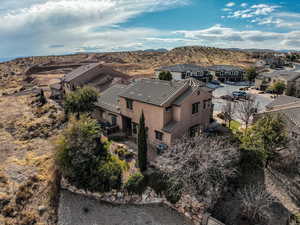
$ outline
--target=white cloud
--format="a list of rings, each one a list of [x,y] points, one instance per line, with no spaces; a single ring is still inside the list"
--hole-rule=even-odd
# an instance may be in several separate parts
[[[228,7],[232,7],[235,6],[235,3],[233,2],[229,2],[225,5]]]
[[[227,27],[224,27],[220,25],[216,25],[207,29],[186,31],[187,30],[179,31],[174,32],[177,34],[181,34],[185,38],[191,39],[195,41],[197,40],[205,43],[211,46],[227,47],[258,48],[283,49],[300,49],[299,36],[300,32],[294,31],[286,33],[274,32],[270,32],[255,30],[246,30],[242,31]]]
[[[109,44],[119,47],[127,48],[131,43],[140,43],[138,39],[151,34],[155,36],[156,32],[150,29],[135,29],[135,28],[124,30],[115,28],[120,24],[143,13],[158,11],[177,6],[187,4],[189,0],[145,0],[141,1],[135,0],[29,0],[24,4],[18,0],[5,0],[1,2],[0,19],[0,28],[1,32],[0,39],[1,44],[0,51],[2,56],[10,56],[42,54],[50,53],[48,46],[53,45],[61,45],[65,46],[58,51],[72,51],[75,47],[96,45],[94,42],[102,42],[108,43],[99,46],[109,48],[113,48]],[[118,40],[113,43],[114,38]],[[119,34],[123,39],[118,38]],[[106,34],[105,38],[102,33]]]
[[[228,11],[232,11],[232,9],[230,8],[224,8],[221,10],[227,12]]]
[[[260,5],[254,5],[247,9],[238,10],[231,13],[228,17],[231,18],[248,18],[260,16],[265,16],[269,15],[277,9],[281,7],[276,5],[258,4]]]
[[[248,5],[247,3],[242,3],[241,6],[242,7],[246,8]]]

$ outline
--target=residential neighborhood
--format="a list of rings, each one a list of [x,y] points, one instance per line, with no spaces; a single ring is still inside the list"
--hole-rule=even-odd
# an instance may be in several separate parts
[[[23,1],[1,0],[0,13],[0,225],[300,225],[300,15],[300,0],[201,1],[197,0],[31,0]]]

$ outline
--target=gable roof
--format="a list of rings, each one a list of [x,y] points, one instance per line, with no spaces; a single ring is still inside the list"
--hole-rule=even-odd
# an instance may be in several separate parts
[[[99,107],[103,108],[109,111],[117,113],[119,112],[119,95],[129,87],[127,85],[119,84],[115,84],[115,85],[109,88],[105,91],[101,93],[96,104],[95,105]]]
[[[188,71],[195,72],[206,71],[208,70],[207,67],[200,66],[193,64],[177,64],[175,65],[162,67],[158,69],[155,70],[158,71],[162,71],[179,72],[184,72]]]
[[[196,89],[200,87],[204,91],[211,91],[211,89],[206,88],[204,83],[197,80],[193,78],[190,78],[185,80],[179,81],[167,81],[152,79],[142,79],[138,80],[130,85],[124,92],[120,94],[120,96],[126,98],[142,102],[159,106],[163,106],[164,104],[168,103],[175,104],[173,103],[179,104]]]
[[[259,76],[261,77],[276,78],[280,78],[287,81],[291,81],[295,80],[300,77],[300,72],[290,71],[274,71],[270,73],[263,73]]]
[[[84,65],[80,67],[65,75],[63,79],[64,81],[69,82],[78,77],[95,68],[100,65],[102,64],[99,63],[91,63],[93,64]]]
[[[85,65],[80,67],[65,75],[63,79],[65,82],[69,82],[81,76],[85,76],[86,74],[92,70],[93,70],[93,73],[95,76],[89,78],[90,80],[88,81],[91,81],[96,80],[96,79],[105,75],[109,75],[113,78],[121,78],[127,80],[131,79],[129,78],[131,77],[127,75],[113,69],[112,67],[104,65],[101,63],[90,63],[92,64]]]
[[[267,105],[266,106],[267,109],[271,109],[275,107],[281,106],[285,106],[283,105],[299,102],[300,104],[300,98],[296,98],[296,97],[281,95],[283,96],[279,96],[273,101]]]

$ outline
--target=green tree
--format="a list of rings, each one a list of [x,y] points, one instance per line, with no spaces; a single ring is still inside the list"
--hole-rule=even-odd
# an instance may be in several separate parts
[[[268,166],[269,162],[275,159],[278,155],[278,149],[286,147],[288,140],[285,130],[285,124],[282,118],[279,114],[272,115],[267,113],[265,116],[258,120],[255,124],[242,135],[241,140],[241,148],[247,150],[254,151],[261,161],[264,162],[266,167]]]
[[[96,121],[85,115],[82,115],[78,121],[72,117],[67,127],[58,140],[57,146],[57,154],[56,156],[59,167],[62,174],[66,179],[77,187],[95,191],[108,191],[111,189],[120,187],[121,183],[122,170],[120,165],[117,160],[112,157],[108,152],[107,148],[100,142],[100,128]]]
[[[251,67],[247,69],[246,70],[246,78],[249,82],[253,82],[257,76],[258,74],[255,67]]]
[[[142,114],[140,118],[138,136],[138,164],[141,171],[142,172],[146,171],[147,169],[147,137],[145,123],[145,119],[143,111]]]
[[[146,190],[147,186],[146,180],[142,174],[140,173],[136,173],[131,176],[130,177],[125,185],[125,189],[131,194],[138,194],[140,195]]]
[[[172,79],[172,74],[168,71],[161,71],[159,74],[159,79],[162,80],[171,81]]]
[[[277,96],[283,94],[283,93],[286,88],[286,87],[285,83],[281,81],[276,81],[278,82],[273,83],[269,89],[271,91],[277,95]]]
[[[81,88],[74,90],[76,91],[71,92],[66,95],[64,103],[64,107],[66,114],[72,113],[76,114],[77,118],[81,117],[80,116],[80,113],[91,112],[94,108],[94,104],[97,100],[98,95],[97,91],[93,88],[88,86]]]

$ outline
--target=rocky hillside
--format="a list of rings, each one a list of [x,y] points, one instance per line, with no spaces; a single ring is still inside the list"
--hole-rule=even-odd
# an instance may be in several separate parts
[[[116,69],[118,69],[122,72],[132,75],[151,76],[156,68],[173,64],[188,63],[193,63],[201,65],[210,65],[223,64],[243,66],[248,66],[254,62],[254,60],[249,53],[236,50],[230,50],[208,47],[191,46],[187,47],[179,47],[169,51],[164,52],[150,51],[115,52],[108,53],[78,54],[59,56],[47,56],[35,57],[21,58],[5,63],[0,63],[0,72],[10,75],[8,68],[15,70],[15,73],[19,73],[30,66],[37,64],[42,64],[55,65],[65,63],[78,63],[101,62],[111,65]]]

